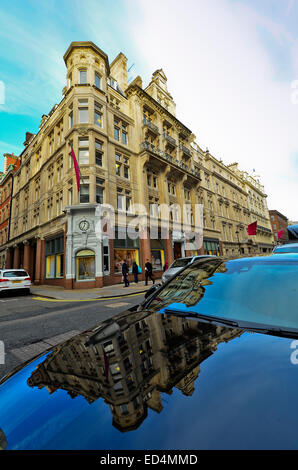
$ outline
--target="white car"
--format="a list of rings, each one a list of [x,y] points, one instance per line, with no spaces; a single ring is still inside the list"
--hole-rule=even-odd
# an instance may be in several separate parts
[[[181,258],[176,259],[163,274],[162,277],[162,281],[163,283],[167,281],[181,270],[181,269],[197,260],[207,258],[211,258],[216,257],[213,255],[196,255],[198,256],[194,256]]]
[[[28,273],[23,269],[2,269],[0,272],[0,293],[5,292],[11,290],[21,290],[26,291],[29,295],[31,284],[31,279]]]

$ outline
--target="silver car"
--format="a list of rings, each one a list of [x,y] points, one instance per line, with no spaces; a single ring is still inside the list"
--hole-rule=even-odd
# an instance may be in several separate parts
[[[23,269],[2,269],[0,272],[0,293],[7,292],[11,290],[21,290],[27,293],[30,293],[31,279],[28,273]]]
[[[198,256],[180,258],[176,259],[163,274],[162,277],[162,281],[163,283],[167,281],[172,277],[178,273],[181,269],[199,259],[207,258],[211,258],[216,257],[213,255],[196,255]]]

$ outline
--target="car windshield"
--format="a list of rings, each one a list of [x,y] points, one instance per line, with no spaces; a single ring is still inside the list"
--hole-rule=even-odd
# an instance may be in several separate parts
[[[191,313],[216,317],[237,321],[252,322],[282,328],[293,328],[298,330],[298,257],[288,259],[272,256],[269,257],[238,259],[226,261],[222,259],[215,259],[195,262],[176,276],[149,302],[148,309],[165,313],[170,310],[186,314]]]
[[[298,253],[298,245],[294,246],[285,246],[277,247],[274,252],[275,253]]]
[[[188,258],[184,258],[178,259],[175,261],[173,263],[170,267],[171,268],[177,268],[184,267],[191,262],[192,258],[190,257]]]

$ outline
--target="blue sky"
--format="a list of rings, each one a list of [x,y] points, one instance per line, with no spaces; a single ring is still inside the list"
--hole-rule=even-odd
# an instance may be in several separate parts
[[[0,5],[0,79],[5,85],[5,104],[0,106],[0,170],[3,164],[3,153],[7,151],[18,153],[22,150],[26,131],[36,132],[42,115],[47,113],[62,97],[62,89],[65,83],[65,66],[62,57],[71,41],[92,40],[109,55],[110,62],[121,51],[128,57],[128,66],[135,64],[130,74],[134,78],[137,74],[142,76],[143,84],[147,84],[153,71],[162,67],[168,78],[168,87],[177,105],[177,117],[194,132],[200,145],[228,164],[238,160],[241,169],[251,171],[255,168],[268,194],[268,206],[278,210],[294,220],[298,220],[298,211],[294,196],[298,189],[298,104],[292,100],[298,78],[298,0],[186,0],[182,2],[178,0],[90,0],[83,1],[51,0],[44,2],[29,0],[24,2],[1,0]]]

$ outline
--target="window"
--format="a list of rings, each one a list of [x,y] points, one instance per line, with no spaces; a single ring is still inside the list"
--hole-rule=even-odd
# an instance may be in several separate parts
[[[53,187],[54,181],[54,169],[52,164],[48,169],[48,189],[51,189]]]
[[[120,141],[120,134],[119,121],[115,119],[114,122],[114,136],[115,140]]]
[[[101,79],[100,75],[96,72],[95,73],[95,86],[100,89],[101,87]]]
[[[51,198],[48,198],[47,204],[48,220],[52,219],[53,217],[53,197],[49,197]]]
[[[87,123],[89,122],[88,109],[88,99],[80,99],[79,102],[79,109],[78,107],[79,113],[79,123]]]
[[[127,145],[128,142],[127,137],[127,126],[126,124],[122,124],[122,143],[125,145]]]
[[[63,177],[63,156],[59,158],[57,162],[57,182],[58,182],[62,181]]]
[[[130,175],[129,158],[126,156],[116,152],[115,157],[115,161],[116,175],[127,179],[130,179]]]
[[[90,199],[89,188],[89,184],[81,184],[80,189],[80,203],[89,203]]]
[[[77,274],[76,276],[78,281],[87,280],[91,280],[95,279],[95,255],[93,251],[89,250],[83,250],[79,252],[78,252],[76,256],[76,260]]]
[[[95,162],[97,166],[103,166],[103,155],[102,144],[100,141],[96,140],[95,141]]]
[[[124,188],[117,188],[117,209],[121,211],[123,211],[130,212],[131,208],[131,193],[129,190],[125,190],[125,193],[123,189]]]
[[[62,213],[63,209],[63,191],[60,191],[56,196],[56,215],[58,216]]]
[[[88,165],[89,163],[89,139],[87,138],[79,138],[79,164],[84,164]]]
[[[85,69],[83,69],[79,71],[79,84],[87,84],[87,70]]]
[[[109,240],[106,238],[104,238],[103,241],[103,261],[104,273],[109,273],[110,268],[109,267]]]
[[[96,203],[101,204],[105,203],[104,202],[104,180],[100,179],[101,178],[96,178]]]
[[[103,127],[102,120],[102,106],[95,102],[94,107],[94,122],[97,126],[102,127]]]
[[[120,142],[121,140],[122,144],[127,145],[128,143],[128,125],[117,118],[114,118],[114,139]]]

